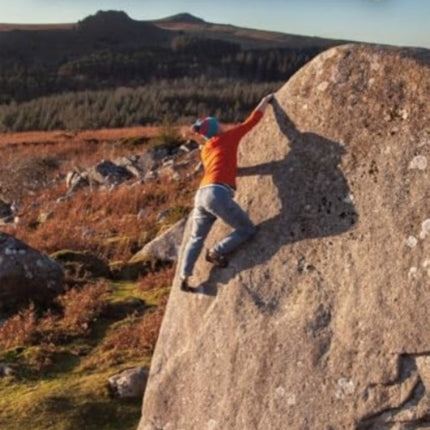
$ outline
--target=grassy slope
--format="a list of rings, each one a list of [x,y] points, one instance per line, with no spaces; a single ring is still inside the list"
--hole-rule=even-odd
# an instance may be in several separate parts
[[[104,281],[99,295],[87,293],[100,281],[88,281],[75,296],[67,292],[61,302],[62,310],[54,319],[45,313],[32,314],[29,310],[12,328],[7,344],[7,333],[0,333],[0,363],[16,365],[16,375],[0,378],[0,429],[65,430],[80,428],[87,430],[124,430],[135,429],[140,415],[141,399],[131,400],[112,399],[109,395],[107,383],[109,376],[130,367],[149,366],[175,267],[164,266],[134,281],[122,282]],[[106,130],[69,135],[64,133],[9,134],[0,136],[0,156],[9,163],[8,168],[24,159],[51,157],[59,160],[54,171],[47,173],[55,179],[51,188],[38,190],[23,198],[24,212],[17,227],[1,227],[7,232],[46,252],[57,249],[62,229],[70,234],[75,228],[90,224],[95,231],[100,228],[100,236],[94,235],[99,246],[84,241],[66,244],[68,248],[89,247],[103,259],[110,254],[115,261],[122,257],[109,248],[107,252],[101,244],[106,242],[105,224],[113,226],[115,230],[112,235],[120,236],[129,235],[132,242],[139,240],[132,235],[142,235],[142,230],[160,231],[165,227],[155,220],[159,212],[176,204],[189,205],[197,178],[178,183],[166,181],[151,185],[149,192],[144,186],[128,188],[121,186],[109,193],[109,202],[121,210],[106,211],[102,192],[83,190],[76,193],[71,203],[76,212],[54,201],[64,192],[64,173],[76,163],[86,167],[102,159],[133,153],[142,153],[157,130],[128,130]],[[32,224],[42,208],[52,208],[53,214],[49,222],[39,225]],[[151,224],[136,225],[136,215],[141,203],[148,211],[145,222],[152,219]],[[121,221],[125,214],[131,222]],[[125,250],[125,258],[130,254],[130,250]],[[143,198],[137,205],[135,199]],[[22,342],[17,334],[22,335]]]
[[[0,428],[7,430],[30,428],[34,430],[70,430],[78,428],[89,430],[124,430],[135,429],[140,415],[141,399],[126,400],[112,399],[109,395],[107,384],[108,378],[119,371],[129,367],[145,366],[150,367],[151,351],[130,357],[123,351],[125,359],[117,358],[114,363],[103,359],[103,353],[98,348],[109,330],[114,330],[116,321],[108,318],[101,318],[93,328],[90,338],[76,339],[63,345],[51,358],[52,364],[44,370],[32,369],[30,357],[37,357],[38,347],[15,348],[0,354],[0,361],[15,362],[19,367],[18,377],[0,379]],[[116,284],[110,301],[122,297],[138,297],[155,306],[159,303],[157,292],[151,291],[145,294],[140,291],[138,283]],[[101,365],[93,366],[85,365],[94,358]],[[169,291],[166,287],[163,294]]]

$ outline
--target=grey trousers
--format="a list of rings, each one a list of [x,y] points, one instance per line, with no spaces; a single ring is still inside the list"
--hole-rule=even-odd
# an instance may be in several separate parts
[[[201,252],[205,240],[213,224],[218,217],[235,230],[215,245],[213,250],[220,254],[226,254],[231,252],[244,242],[249,239],[255,234],[256,228],[245,211],[233,200],[234,194],[228,187],[216,184],[200,187],[195,196],[194,207],[192,215],[192,220],[191,233],[186,245],[180,271],[180,276],[191,276],[195,263]]]

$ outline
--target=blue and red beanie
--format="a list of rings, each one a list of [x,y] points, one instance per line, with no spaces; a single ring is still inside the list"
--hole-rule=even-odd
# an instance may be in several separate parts
[[[216,117],[207,117],[197,120],[192,127],[193,131],[203,136],[207,139],[209,139],[217,134],[219,130],[219,123]]]

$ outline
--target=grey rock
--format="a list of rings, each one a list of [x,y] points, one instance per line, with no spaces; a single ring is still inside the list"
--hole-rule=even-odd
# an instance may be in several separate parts
[[[4,201],[0,199],[0,223],[9,223],[13,221],[13,212],[11,206],[11,204]]]
[[[78,168],[74,168],[74,169],[66,173],[66,184],[68,188],[68,192],[71,193],[77,190],[78,189],[89,185],[89,181],[88,174],[86,171],[82,171]]]
[[[124,398],[137,398],[142,397],[146,385],[148,373],[147,369],[141,367],[128,369],[118,374],[111,376],[108,380],[109,392],[113,397]]]
[[[56,252],[49,256],[63,266],[67,280],[86,280],[94,278],[108,278],[110,275],[110,270],[108,264],[98,257],[90,252],[86,251],[78,251],[65,249]]]
[[[154,259],[162,261],[173,262],[177,260],[180,247],[186,223],[186,218],[180,220],[159,236],[147,244],[136,254],[131,258],[130,263],[136,263],[141,261],[152,260]]]
[[[282,87],[260,123],[241,142],[237,199],[260,229],[254,239],[231,256],[228,269],[214,269],[200,257],[191,283],[199,287],[195,294],[180,292],[177,273],[152,361],[139,430],[154,428],[246,430],[286,429],[361,429],[388,430],[425,427],[428,423],[429,398],[430,292],[430,201],[429,170],[430,149],[429,50],[402,49],[365,45],[347,45],[328,50],[307,64]],[[231,230],[217,222],[206,243],[209,247]]]
[[[0,377],[14,376],[15,372],[14,368],[6,363],[0,363]]]
[[[160,166],[162,162],[169,154],[168,148],[164,146],[156,146],[146,151],[142,154],[139,157],[136,164],[141,171],[144,172],[144,175]]]
[[[0,232],[0,310],[5,309],[9,311],[16,309],[30,301],[43,303],[55,297],[64,291],[64,274],[61,266],[52,259],[11,236]]]
[[[133,176],[125,167],[119,166],[108,160],[103,160],[95,166],[90,168],[88,171],[89,179],[90,184],[93,183],[100,185],[117,185],[129,179]]]
[[[141,176],[142,172],[139,168],[138,163],[139,157],[132,155],[133,156],[125,157],[121,157],[117,159],[115,159],[113,163],[118,166],[121,167],[125,168],[129,173],[135,177],[139,178]]]

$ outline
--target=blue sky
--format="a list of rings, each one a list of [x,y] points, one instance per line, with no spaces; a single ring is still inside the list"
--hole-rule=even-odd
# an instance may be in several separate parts
[[[230,24],[252,28],[279,31],[285,33],[299,34],[396,45],[430,47],[430,0],[257,0],[80,0],[0,0],[0,23],[52,23],[75,22],[100,10],[123,10],[133,19],[144,20],[156,19],[183,12],[188,12],[209,22]]]

